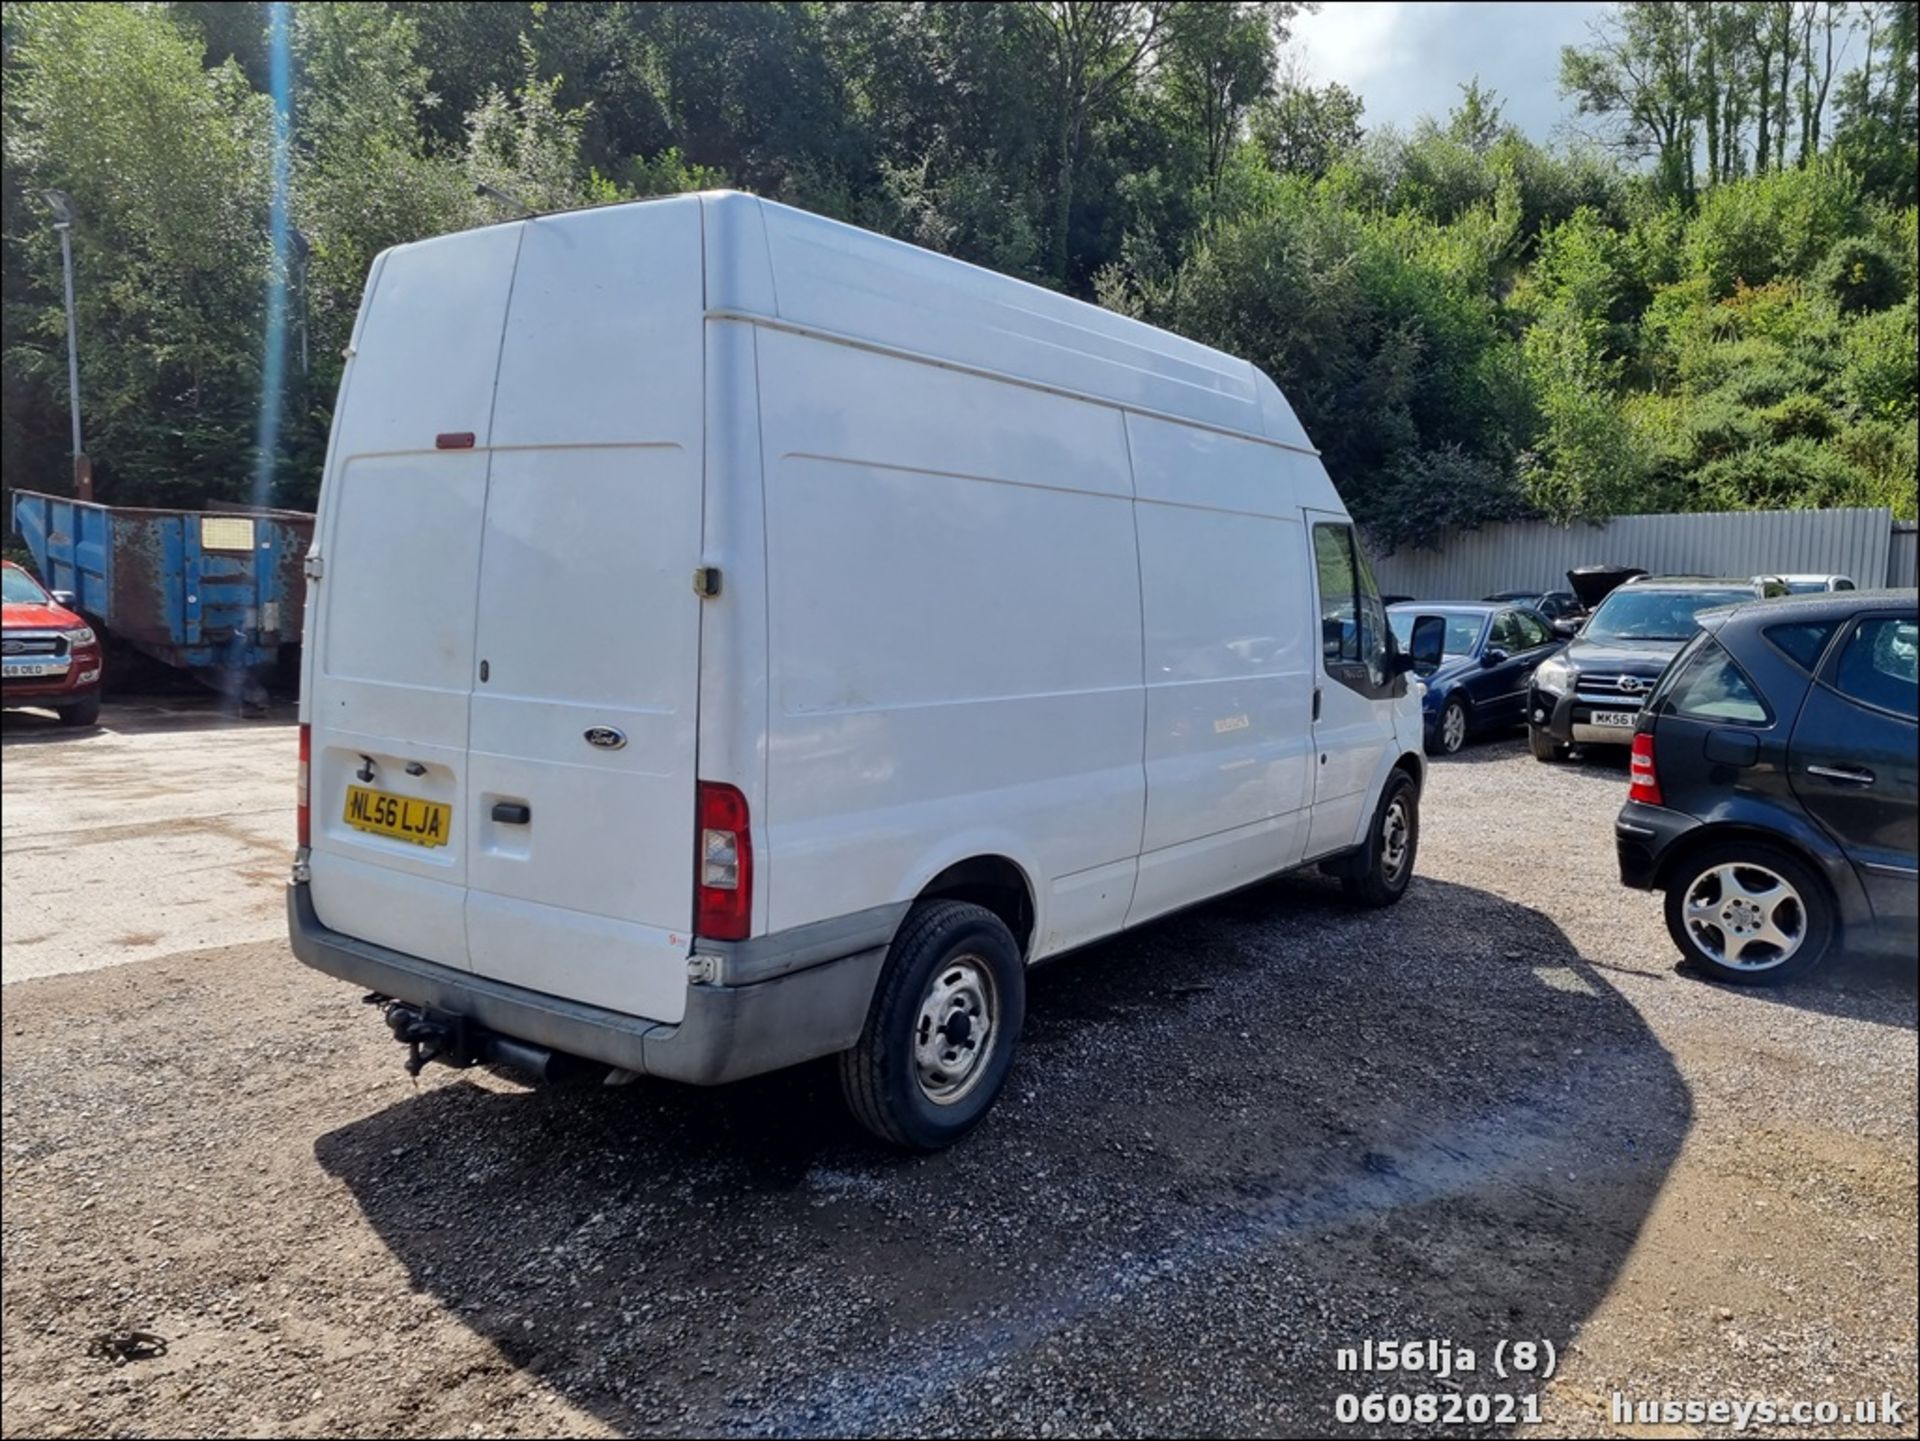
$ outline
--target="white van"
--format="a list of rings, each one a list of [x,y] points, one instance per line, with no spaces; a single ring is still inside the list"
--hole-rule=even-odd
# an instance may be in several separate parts
[[[741,194],[710,193],[545,216],[394,248],[374,262],[342,382],[312,552],[301,709],[302,795],[289,924],[298,958],[381,996],[415,1068],[430,1058],[721,1082],[836,1053],[851,1109],[879,1136],[916,1149],[945,1145],[979,1121],[1003,1083],[1022,1022],[1025,966],[1274,873],[1319,861],[1370,905],[1397,900],[1415,866],[1421,711],[1341,500],[1280,391],[1248,363],[1094,307],[895,241]]]

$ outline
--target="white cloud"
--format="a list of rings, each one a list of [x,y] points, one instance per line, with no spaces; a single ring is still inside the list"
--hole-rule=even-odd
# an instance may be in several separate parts
[[[1506,118],[1537,139],[1549,140],[1574,109],[1557,94],[1560,47],[1586,42],[1589,23],[1610,8],[1606,4],[1567,0],[1557,3],[1401,3],[1397,0],[1325,0],[1320,13],[1296,18],[1293,46],[1306,76],[1314,83],[1339,82],[1362,96],[1368,126],[1391,124],[1407,129],[1423,115],[1442,116],[1459,100],[1459,87],[1476,76],[1500,94]]]

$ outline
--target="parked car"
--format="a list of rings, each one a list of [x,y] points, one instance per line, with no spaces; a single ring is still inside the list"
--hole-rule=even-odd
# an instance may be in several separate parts
[[[1484,598],[1487,602],[1524,607],[1537,612],[1552,625],[1569,621],[1576,622],[1587,613],[1572,590],[1524,591],[1497,592]]]
[[[1572,744],[1629,746],[1643,702],[1663,670],[1696,629],[1696,616],[1704,610],[1785,593],[1779,581],[1636,576],[1610,590],[1566,650],[1536,668],[1526,706],[1530,749],[1542,762],[1563,760]]]
[[[1917,676],[1916,592],[1854,592],[1712,610],[1649,698],[1634,735],[1630,797],[1615,822],[1621,881],[1632,888],[1664,890],[1667,925],[1682,954],[1717,978],[1743,983],[1776,984],[1808,971],[1842,939],[1858,947],[1914,956],[1920,871],[1917,861]]]
[[[1287,400],[1248,362],[1046,290],[771,202],[719,192],[548,215],[402,245],[375,260],[341,385],[316,529],[300,716],[302,795],[289,921],[298,958],[381,996],[411,1063],[505,1061],[541,1073],[569,1063],[712,1084],[834,1054],[850,1110],[875,1135],[911,1149],[945,1146],[981,1119],[1003,1086],[1022,1024],[1026,965],[1275,873],[1317,862],[1367,906],[1397,900],[1416,864],[1421,780],[1420,704],[1347,511]],[[565,623],[528,597],[566,596]]]
[[[1456,754],[1471,734],[1524,724],[1527,684],[1536,666],[1563,648],[1544,616],[1528,608],[1480,602],[1426,602],[1391,606],[1388,617],[1399,649],[1411,650],[1415,623],[1423,615],[1438,615],[1445,623],[1442,659],[1436,666],[1422,665],[1415,669],[1424,682],[1424,742],[1428,753]]]
[[[78,727],[98,723],[103,673],[102,645],[93,629],[70,608],[71,597],[45,590],[29,572],[12,561],[0,562],[0,578],[4,585],[4,621],[0,636],[0,694],[5,706],[54,708],[62,725]]]
[[[1856,589],[1855,581],[1849,576],[1838,574],[1781,574],[1775,578],[1784,584],[1790,594],[1811,594],[1852,591]]]

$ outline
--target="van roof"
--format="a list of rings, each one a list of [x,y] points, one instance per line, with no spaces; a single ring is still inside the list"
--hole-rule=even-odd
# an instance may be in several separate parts
[[[504,223],[533,226],[563,214],[575,225],[635,205],[699,204],[702,208],[706,312],[715,315],[736,315],[929,359],[1317,454],[1289,403],[1270,379],[1248,361],[1086,302],[914,245],[742,192],[720,190],[556,213]]]

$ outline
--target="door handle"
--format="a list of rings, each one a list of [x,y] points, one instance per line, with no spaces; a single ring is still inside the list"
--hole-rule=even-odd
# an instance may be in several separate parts
[[[1316,722],[1321,718],[1322,704],[1322,688],[1316,685],[1313,689],[1312,696],[1312,720]]]
[[[522,825],[530,823],[530,806],[522,803],[496,802],[492,807],[491,816],[494,821],[504,824]]]
[[[1874,772],[1863,768],[1810,765],[1806,768],[1810,774],[1845,784],[1861,786],[1872,786],[1876,779]]]

